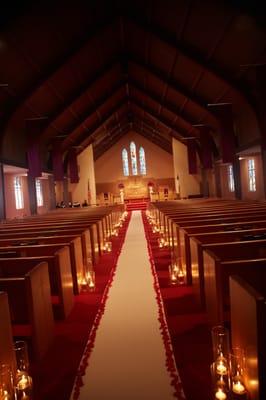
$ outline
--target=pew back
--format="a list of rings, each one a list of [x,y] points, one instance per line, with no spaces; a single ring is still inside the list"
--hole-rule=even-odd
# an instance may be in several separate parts
[[[251,285],[245,280],[238,276],[231,276],[230,281],[231,322],[232,342],[233,347],[240,347],[244,349],[246,354],[246,374],[245,383],[250,395],[250,400],[260,400],[266,398],[266,378],[265,374],[266,356],[266,347],[265,343],[266,331],[266,305],[265,290],[263,295],[255,289],[253,285]]]
[[[12,333],[10,313],[7,293],[0,292],[0,319],[1,323],[0,336],[0,364],[9,364],[15,373],[16,368],[15,365],[15,357],[13,347],[13,337]]]

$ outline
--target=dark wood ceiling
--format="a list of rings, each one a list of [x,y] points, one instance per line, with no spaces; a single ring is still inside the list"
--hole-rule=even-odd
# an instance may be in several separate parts
[[[1,16],[0,51],[0,122],[2,136],[11,132],[24,132],[27,118],[45,118],[38,140],[48,149],[59,139],[64,152],[74,146],[80,151],[93,142],[95,158],[97,158],[132,128],[167,151],[172,152],[172,136],[185,142],[188,137],[200,137],[195,124],[208,124],[215,137],[218,127],[217,121],[206,105],[210,103],[231,102],[236,119],[255,118],[254,101],[254,84],[249,74],[250,64],[266,62],[266,33],[261,16],[247,2],[202,0],[164,0],[150,1],[140,0],[114,1],[102,0],[85,2],[79,1],[27,2],[12,13],[8,7],[5,17]]]

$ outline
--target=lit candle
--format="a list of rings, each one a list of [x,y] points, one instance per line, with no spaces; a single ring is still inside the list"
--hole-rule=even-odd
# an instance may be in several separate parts
[[[85,278],[83,278],[81,282],[81,286],[84,290],[87,286],[87,282]]]
[[[176,273],[175,275],[174,273],[171,275],[171,279],[173,283],[176,283],[177,281]]]
[[[32,380],[30,376],[22,374],[21,378],[18,381],[16,387],[16,399],[19,400],[31,400],[32,398]]]
[[[223,362],[224,361],[219,361],[216,367],[216,372],[220,375],[225,375],[227,372],[227,368]]]
[[[179,269],[176,264],[172,267],[173,274],[174,273],[177,277],[179,270]]]
[[[232,389],[234,393],[239,394],[245,394],[246,392],[245,386],[239,381],[236,381],[238,382],[233,383]]]
[[[215,394],[215,398],[219,400],[225,400],[227,397],[226,393],[221,389],[219,388],[217,392]]]
[[[227,366],[227,361],[223,355],[222,351],[217,359],[216,364],[216,373],[219,375],[226,375],[228,371]]]
[[[29,377],[26,375],[22,375],[22,376],[18,382],[17,385],[18,389],[22,389],[22,390],[27,388],[30,384]]]
[[[11,395],[7,392],[9,391],[3,390],[3,392],[0,388],[0,400],[11,400]]]
[[[184,284],[184,278],[185,276],[183,270],[180,269],[178,272],[178,278],[179,284]]]

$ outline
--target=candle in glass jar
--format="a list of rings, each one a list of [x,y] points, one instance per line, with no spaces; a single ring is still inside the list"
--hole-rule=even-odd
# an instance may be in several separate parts
[[[216,367],[216,370],[219,375],[225,375],[227,372],[227,368],[223,362],[224,361],[219,361]]]
[[[32,398],[32,380],[30,376],[25,374],[22,374],[19,378],[16,385],[16,399],[19,400],[31,400]]]
[[[239,381],[236,381],[238,382],[233,383],[232,389],[234,393],[239,394],[245,394],[246,392],[245,386]]]
[[[30,384],[29,377],[26,375],[22,375],[22,376],[19,380],[17,384],[17,388],[22,390],[27,388]]]
[[[0,400],[11,400],[11,395],[7,392],[9,391],[3,390],[4,391],[0,390]]]
[[[226,394],[223,390],[219,388],[215,394],[215,399],[222,400],[223,400],[227,399],[227,395]]]
[[[172,282],[176,282],[177,280],[177,278],[175,274],[173,273],[171,276],[171,278]]]
[[[94,286],[95,286],[93,281],[91,279],[89,283],[89,288],[94,288]]]

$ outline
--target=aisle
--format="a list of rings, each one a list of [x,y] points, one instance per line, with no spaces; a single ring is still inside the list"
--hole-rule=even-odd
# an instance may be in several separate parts
[[[88,366],[83,381],[84,385],[80,389],[79,400],[86,400],[90,399],[97,400],[166,400],[174,399],[174,388],[171,384],[171,378],[166,368],[166,359],[164,343],[160,331],[160,324],[158,320],[158,307],[148,255],[147,247],[141,215],[139,211],[134,210],[119,260],[114,281],[110,290],[103,317],[98,328],[93,351],[88,361]]]

